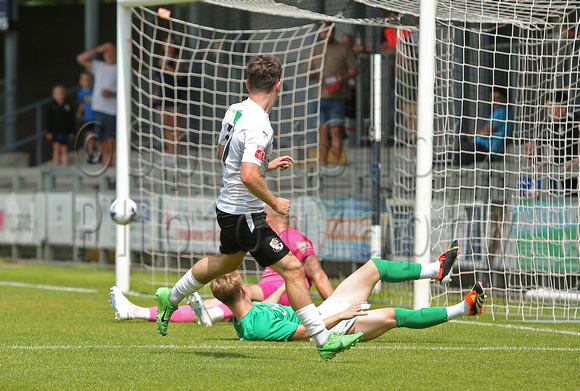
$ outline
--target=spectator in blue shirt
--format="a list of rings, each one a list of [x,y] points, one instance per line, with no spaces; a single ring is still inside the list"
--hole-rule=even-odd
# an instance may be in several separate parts
[[[499,87],[494,87],[491,97],[493,108],[491,119],[481,128],[476,130],[474,135],[469,135],[461,142],[460,149],[460,153],[456,155],[454,165],[467,165],[471,164],[475,161],[492,160],[497,160],[505,153],[506,139],[512,136],[513,130],[513,113],[507,108],[507,89]]]

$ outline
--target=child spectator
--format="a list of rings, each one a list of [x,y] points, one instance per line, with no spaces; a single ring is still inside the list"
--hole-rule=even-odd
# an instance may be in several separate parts
[[[92,75],[86,71],[80,73],[79,83],[81,87],[77,94],[77,101],[78,107],[76,117],[79,121],[81,125],[81,128],[88,123],[96,120],[96,115],[92,108],[93,82]],[[87,163],[91,164],[96,163],[94,156],[94,144],[93,140],[95,139],[94,131],[90,130],[87,133]],[[92,127],[87,128],[92,130]]]
[[[66,100],[66,91],[63,85],[54,85],[52,95],[54,99],[49,106],[47,116],[47,139],[53,142],[53,161],[55,166],[68,166],[68,141],[74,139],[74,130],[75,126],[74,113],[72,106]]]

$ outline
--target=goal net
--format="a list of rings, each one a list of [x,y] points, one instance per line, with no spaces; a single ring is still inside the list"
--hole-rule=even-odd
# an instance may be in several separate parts
[[[284,171],[277,170],[268,175],[268,185],[278,195],[292,200],[294,216],[316,208],[318,178],[314,152],[318,142],[316,98],[320,82],[310,82],[308,75],[320,71],[326,41],[319,39],[320,32],[328,27],[312,24],[289,28],[262,30],[223,30],[201,26],[172,18],[161,11],[142,8],[133,8],[131,112],[131,168],[140,205],[141,223],[134,224],[134,230],[139,230],[140,242],[132,246],[137,255],[135,260],[144,272],[144,290],[151,291],[151,286],[171,285],[200,258],[217,253],[219,246],[219,230],[215,216],[215,202],[221,188],[222,163],[216,157],[217,142],[223,117],[228,107],[247,98],[245,70],[248,62],[257,55],[268,54],[278,57],[283,64],[282,85],[278,100],[269,116],[276,133],[273,156],[291,155],[295,165]],[[258,264],[251,260],[244,263],[242,273],[246,279],[259,278]],[[317,235],[304,226],[298,228],[318,243]]]
[[[431,238],[432,256],[436,256],[455,239],[460,240],[462,254],[454,270],[458,275],[450,286],[444,288],[437,284],[431,285],[432,305],[440,305],[457,300],[469,291],[476,280],[482,281],[489,294],[487,309],[495,316],[515,317],[526,320],[579,320],[580,261],[578,229],[580,218],[578,203],[578,164],[580,136],[578,65],[580,42],[575,3],[568,1],[439,2],[437,9],[433,134],[433,184]],[[419,36],[418,21],[412,15],[403,17],[398,32],[395,67],[395,152],[397,159],[393,207],[402,216],[414,206],[408,199],[422,200],[422,194],[415,194],[417,93],[427,93],[417,89]],[[402,247],[412,248],[414,241],[412,230],[402,240]],[[419,15],[412,4],[405,11]]]
[[[371,161],[369,124],[370,68],[360,68],[356,93],[367,98],[357,101],[356,137],[345,153],[346,161],[336,172],[322,172],[318,166],[318,114],[311,108],[322,85],[308,82],[312,57],[317,55],[318,24],[263,30],[220,30],[160,16],[147,8],[133,8],[131,165],[146,222],[132,227],[139,232],[139,263],[146,272],[145,283],[153,286],[171,284],[200,257],[217,251],[218,233],[213,208],[221,183],[221,167],[214,154],[223,113],[230,104],[244,99],[244,71],[248,60],[258,54],[270,53],[279,57],[284,65],[282,94],[270,117],[279,138],[274,155],[291,154],[297,162],[290,171],[270,173],[268,185],[293,202],[294,226],[310,237],[320,255],[353,261],[350,271],[370,257],[364,235],[370,224],[371,185],[381,177],[381,223],[385,231],[383,257],[393,260],[415,261],[415,206],[422,202],[431,202],[430,250],[433,260],[456,238],[463,245],[451,285],[430,284],[431,305],[444,305],[461,299],[478,279],[485,284],[489,297],[486,309],[496,317],[529,320],[578,320],[580,271],[578,187],[579,127],[578,60],[580,56],[577,3],[569,0],[508,0],[500,1],[438,0],[435,17],[435,85],[419,88],[420,0],[357,0],[367,8],[363,15],[350,15],[346,1],[325,2],[329,21],[342,22],[343,31],[361,32],[366,42],[376,42],[376,24],[396,31],[395,58],[380,63],[393,66],[393,71],[383,68],[381,74],[393,81],[394,104],[384,97],[383,108],[394,115],[392,129],[385,120],[379,163]],[[418,96],[434,93],[432,191],[431,201],[415,191],[417,180],[417,141]],[[318,8],[310,2],[259,0],[213,0],[207,2],[264,13],[262,24],[274,14],[312,19],[321,15],[297,8]],[[244,275],[258,277],[257,264],[247,261]],[[390,304],[408,304],[409,288],[396,284],[407,296]],[[376,19],[376,8],[392,14]],[[171,77],[165,70],[168,65],[176,71]]]

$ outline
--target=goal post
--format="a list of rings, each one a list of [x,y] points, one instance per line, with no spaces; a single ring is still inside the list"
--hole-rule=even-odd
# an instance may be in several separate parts
[[[578,297],[580,274],[578,235],[579,218],[578,199],[578,139],[580,122],[577,115],[579,99],[578,72],[578,15],[573,1],[519,2],[437,2],[435,31],[433,35],[434,59],[434,82],[430,88],[420,83],[424,57],[420,53],[417,65],[409,60],[412,54],[423,49],[426,40],[413,41],[413,30],[423,37],[424,13],[417,30],[407,23],[400,29],[395,76],[396,92],[395,156],[398,162],[393,201],[402,205],[410,198],[416,198],[415,214],[430,201],[430,259],[434,259],[456,238],[462,244],[461,255],[455,268],[452,284],[446,287],[430,284],[433,305],[444,305],[464,296],[478,279],[483,281],[489,295],[487,309],[494,317],[517,318],[524,320],[578,320]],[[433,123],[433,150],[425,152],[433,157],[431,191],[425,191],[422,172],[421,125],[415,142],[412,118],[420,122],[423,115]],[[497,109],[497,122],[503,129],[501,148],[479,156],[466,144],[475,142],[474,131],[485,128]],[[433,116],[429,117],[425,107],[413,110],[409,103],[418,105],[432,89],[434,93]],[[415,246],[422,242],[421,226],[415,220],[414,235],[409,239]],[[406,11],[419,16],[418,2],[409,2]],[[564,113],[555,117],[549,113],[558,108],[565,107]],[[499,121],[502,105],[506,108],[503,123]],[[496,94],[506,94],[504,104]],[[460,150],[465,159],[457,160]],[[388,7],[401,5],[394,1]]]
[[[117,32],[117,116],[116,157],[116,198],[130,197],[130,178],[129,174],[130,160],[130,136],[131,110],[130,100],[131,96],[131,47],[130,43],[131,33],[131,9],[121,1],[117,1],[117,22],[116,26]],[[130,225],[118,225],[116,229],[117,233],[115,257],[115,279],[116,285],[123,293],[130,290],[131,251],[129,238],[130,232]]]
[[[357,0],[361,4],[399,13],[393,20],[350,18],[344,13],[328,15],[328,19],[346,24],[383,25],[395,29],[397,37],[394,62],[394,128],[391,136],[381,138],[381,162],[369,162],[368,138],[348,151],[348,164],[333,177],[319,171],[317,155],[317,112],[307,108],[317,102],[315,91],[323,86],[308,83],[308,59],[293,48],[297,44],[304,53],[312,54],[317,28],[293,28],[224,31],[175,19],[159,19],[154,11],[142,9],[131,17],[130,6],[169,4],[175,1],[148,3],[119,1],[118,53],[125,61],[119,71],[120,80],[134,80],[119,105],[125,105],[125,114],[118,117],[119,128],[127,142],[117,148],[136,183],[147,224],[131,226],[145,251],[134,262],[147,270],[149,286],[170,282],[200,257],[215,250],[217,241],[212,205],[219,188],[220,166],[215,162],[213,144],[221,116],[228,105],[243,98],[242,73],[246,57],[263,52],[293,57],[283,72],[295,75],[283,82],[299,94],[282,95],[271,120],[280,133],[276,153],[291,153],[298,160],[291,171],[271,177],[267,184],[299,206],[297,227],[316,239],[315,248],[330,258],[364,262],[371,253],[354,251],[367,243],[353,242],[361,232],[371,233],[373,256],[385,231],[389,236],[383,250],[386,259],[431,262],[456,239],[463,245],[450,286],[424,282],[406,285],[413,292],[414,306],[445,305],[463,298],[477,280],[483,281],[489,295],[487,310],[494,316],[527,320],[578,320],[580,309],[577,299],[580,288],[580,212],[578,208],[579,148],[575,132],[580,122],[574,114],[580,102],[578,13],[576,2],[569,0],[486,1],[456,0]],[[200,107],[182,103],[182,110],[173,112],[184,151],[175,161],[163,134],[165,107],[153,103],[163,83],[157,80],[159,51],[167,34],[177,37],[178,61],[185,59],[188,101],[201,101]],[[254,11],[313,20],[313,11],[300,12],[301,2],[214,0],[206,2],[240,9],[249,3]],[[493,126],[503,128],[499,149],[482,157],[469,149],[477,129],[485,129],[497,109],[495,93],[507,94]],[[381,190],[384,211],[380,230],[369,229],[364,216],[373,200],[369,190],[376,172],[368,173],[382,165],[388,178]],[[549,113],[565,104],[569,113],[564,121]],[[118,182],[130,183],[129,172],[118,168]],[[474,162],[457,164],[456,157],[462,152]],[[341,225],[349,218],[354,227],[345,235]],[[132,32],[126,28],[136,16],[139,24]],[[129,188],[117,188],[117,196],[127,196]],[[489,144],[499,137],[480,134]],[[320,192],[329,198],[322,204]],[[563,104],[561,92],[569,98]]]
[[[296,215],[305,215],[319,208],[317,201],[318,169],[316,154],[318,139],[318,99],[322,78],[310,79],[322,70],[326,39],[319,39],[322,32],[333,27],[314,23],[292,27],[254,30],[224,30],[200,25],[173,18],[144,7],[124,7],[119,3],[118,22],[118,81],[119,87],[117,147],[117,197],[132,196],[138,203],[140,221],[132,224],[129,240],[127,227],[118,227],[116,260],[117,284],[121,289],[130,289],[129,273],[130,265],[139,265],[144,272],[148,288],[172,283],[198,260],[217,251],[219,244],[219,231],[215,218],[214,206],[221,187],[221,164],[215,157],[217,138],[226,109],[232,104],[246,99],[245,70],[247,63],[258,54],[271,54],[281,59],[283,68],[282,85],[277,102],[269,116],[277,134],[273,155],[293,155],[294,163],[289,170],[272,172],[268,176],[268,186],[282,196],[292,200]],[[242,271],[244,277],[259,278],[260,268],[250,259]],[[170,61],[175,70],[166,71],[163,65]],[[138,252],[138,259],[130,260],[131,251]]]
[[[417,196],[415,202],[415,263],[426,264],[432,262],[431,245],[430,237],[431,233],[432,164],[433,138],[433,119],[435,67],[435,39],[436,25],[435,21],[436,1],[422,0],[420,6],[420,14],[425,16],[420,19],[420,33],[419,60],[417,89],[425,93],[418,94],[417,105],[417,112],[422,114],[417,118],[417,134],[416,143],[417,155],[416,186]],[[414,308],[419,309],[431,306],[430,285],[429,280],[414,281]]]

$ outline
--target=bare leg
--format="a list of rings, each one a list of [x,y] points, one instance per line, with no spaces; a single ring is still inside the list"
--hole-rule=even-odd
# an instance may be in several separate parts
[[[336,167],[340,162],[340,158],[342,150],[342,143],[343,139],[342,134],[343,128],[339,125],[330,125],[331,146],[331,150],[333,155],[333,162]]]
[[[301,263],[291,252],[282,259],[270,267],[277,272],[284,278],[286,286],[286,291],[292,308],[296,310],[313,303],[305,282],[305,273]]]
[[[110,156],[111,154],[111,166],[114,167],[116,166],[116,138],[111,138],[110,145],[111,151]]]
[[[59,142],[58,144],[55,140],[53,143],[53,162],[54,166],[59,166],[60,164],[60,155]]]
[[[164,132],[166,147],[166,152],[170,155],[177,154],[181,154],[181,140],[182,132],[178,129],[179,125],[178,110],[168,109],[167,108],[167,112],[163,114],[163,118]]]
[[[246,253],[242,251],[235,254],[222,254],[220,253],[216,255],[206,257],[196,263],[191,270],[192,274],[199,283],[206,284],[218,277],[236,270],[242,262]]]
[[[104,167],[109,167],[113,166],[112,162],[112,158],[111,151],[112,153],[111,139],[109,138],[101,143],[102,149],[101,148],[102,158],[102,162]]]
[[[503,237],[503,221],[505,220],[504,207],[501,205],[497,206],[492,206],[491,240],[490,241],[489,256],[488,254],[490,265],[492,265],[495,258],[501,250],[501,244]]]
[[[165,137],[165,149],[167,154],[173,155],[175,150],[175,143],[176,143],[174,131],[174,121],[173,116],[171,112],[167,112],[163,114],[164,135]]]
[[[368,300],[373,288],[380,279],[380,274],[374,262],[370,260],[344,280],[336,289],[332,295],[332,296],[346,301],[352,304],[357,304]]]
[[[329,129],[327,126],[324,126],[320,127],[320,143],[319,148],[320,154],[319,159],[321,167],[322,166],[326,166],[327,164],[327,159],[328,151],[330,144],[330,140]]]
[[[397,327],[394,308],[383,308],[375,310],[368,311],[366,316],[362,316],[358,317],[352,328],[348,332],[348,334],[353,334],[357,332],[363,332],[364,336],[363,341],[371,340],[380,336],[390,330]]]
[[[67,145],[59,145],[60,149],[60,153],[62,162],[62,166],[68,166],[68,149]]]
[[[262,288],[256,285],[251,285],[246,287],[246,290],[249,297],[252,301],[262,301],[265,299],[264,294]]]

